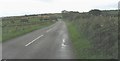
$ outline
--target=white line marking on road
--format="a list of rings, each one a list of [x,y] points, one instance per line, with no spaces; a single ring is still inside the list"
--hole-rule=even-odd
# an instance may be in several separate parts
[[[62,44],[62,48],[66,46],[65,43],[65,39],[63,39]]]
[[[65,39],[63,39],[63,43],[65,43]]]
[[[42,35],[36,38],[32,41],[25,45],[26,46],[28,46],[34,42],[38,39],[42,37],[43,36],[45,35]]]
[[[48,32],[52,30],[53,29],[50,29],[45,32]]]

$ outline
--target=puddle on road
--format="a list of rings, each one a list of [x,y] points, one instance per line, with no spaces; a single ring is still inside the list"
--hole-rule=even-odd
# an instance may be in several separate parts
[[[65,45],[65,40],[64,38],[61,45],[63,49],[64,48],[68,45]]]

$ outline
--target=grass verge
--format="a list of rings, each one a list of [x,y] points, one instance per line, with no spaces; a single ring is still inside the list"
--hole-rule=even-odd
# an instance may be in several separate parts
[[[16,30],[16,26],[3,28],[2,42],[4,42],[13,38],[26,34],[38,29],[39,29],[52,25],[54,23],[50,22],[52,23],[45,23],[41,25],[42,24],[31,25],[19,26],[18,25]],[[8,30],[9,30],[9,31],[8,32]]]
[[[105,54],[98,52],[100,53],[95,53],[92,48],[93,48],[91,42],[90,44],[90,40],[86,39],[88,38],[86,37],[85,36],[82,32],[78,31],[77,27],[74,23],[70,22],[66,22],[67,24],[69,35],[71,40],[73,44],[74,49],[75,47],[75,52],[77,56],[77,58],[82,59],[106,59],[110,57],[108,56],[103,55]]]
[[[90,50],[89,49],[91,48],[91,44],[89,42],[83,35],[83,34],[78,31],[75,25],[71,22],[67,22],[67,23],[69,34],[70,37],[74,47],[75,47],[77,56],[79,56],[77,57],[81,59],[84,58],[88,58],[90,55]]]

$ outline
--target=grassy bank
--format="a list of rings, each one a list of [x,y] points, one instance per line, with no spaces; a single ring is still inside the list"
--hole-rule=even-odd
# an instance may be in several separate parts
[[[54,23],[56,22],[54,21],[47,20],[47,21],[42,20],[41,21],[39,17],[27,17],[30,19],[27,19],[28,21],[21,20],[21,18],[11,17],[9,18],[3,18],[2,23],[2,32],[3,30],[2,35],[2,42],[4,42],[11,39],[25,34],[33,31],[39,29],[52,25]]]
[[[0,42],[2,42],[2,20],[0,18]]]
[[[7,41],[7,40],[20,36],[33,31],[39,29],[46,27],[51,25],[53,23],[50,23],[46,24],[42,24],[44,25],[39,24],[33,25],[19,26],[18,25],[16,30],[16,27],[7,27],[3,29],[3,41]]]
[[[87,38],[84,34],[83,32],[82,34],[82,32],[78,30],[77,25],[75,23],[71,22],[68,21],[67,23],[66,21],[68,29],[70,38],[76,51],[76,55],[77,55],[79,59],[108,59],[112,57],[113,56],[107,55],[102,51],[100,52],[96,52],[98,53],[94,52],[97,50],[94,50],[93,44],[92,44],[90,39]],[[116,44],[116,45],[110,48],[115,49],[116,49],[118,45]]]
[[[2,28],[0,26],[0,42],[2,42]]]
[[[69,34],[70,37],[74,47],[75,47],[77,56],[79,56],[77,57],[82,59],[83,58],[88,58],[89,57],[90,59],[89,55],[90,57],[90,52],[89,48],[91,48],[91,44],[90,43],[84,36],[85,35],[81,35],[83,34],[79,32],[76,27],[75,24],[74,24],[71,22],[67,22],[67,23]]]
[[[117,59],[118,57],[118,17],[117,12],[119,11],[115,10],[109,10],[101,11],[101,9],[99,13],[95,11],[83,12],[84,13],[75,12],[71,11],[65,12],[62,13],[63,17],[62,15],[64,21],[65,21],[69,24],[68,26],[70,34],[70,36],[75,48],[76,48],[77,54],[79,55],[78,57],[83,59],[87,58],[87,59],[91,58],[90,59],[94,58],[92,59]]]

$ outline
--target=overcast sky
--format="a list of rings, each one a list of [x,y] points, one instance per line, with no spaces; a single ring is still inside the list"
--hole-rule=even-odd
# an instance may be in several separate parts
[[[12,16],[21,15],[30,14],[34,14],[49,13],[59,13],[63,10],[74,11],[84,12],[88,11],[92,9],[100,9],[105,10],[116,9],[118,8],[118,4],[119,0],[0,0],[0,17],[5,16]]]

